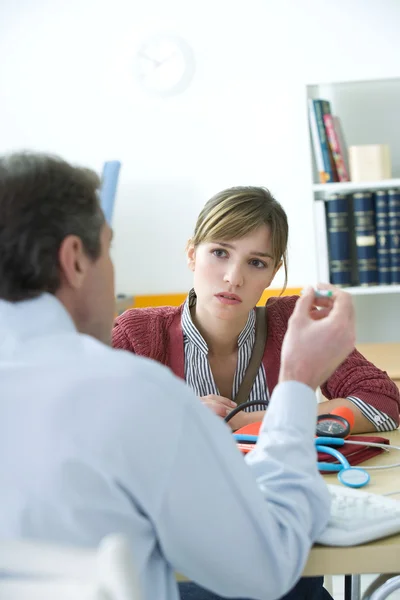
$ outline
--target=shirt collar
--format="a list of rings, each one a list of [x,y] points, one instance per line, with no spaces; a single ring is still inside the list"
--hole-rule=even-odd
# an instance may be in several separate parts
[[[250,312],[245,326],[239,335],[238,340],[238,347],[240,347],[247,341],[248,341],[255,332],[255,321],[256,323],[255,315],[255,311],[253,308]]]
[[[192,307],[196,304],[196,295],[193,288],[191,289],[183,307],[181,322],[184,337],[196,346],[203,354],[208,355],[208,348],[206,343],[204,339],[194,324],[192,320],[190,309]]]
[[[5,340],[9,343],[13,341],[19,341],[45,335],[50,335],[55,333],[76,332],[76,328],[70,315],[61,302],[53,295],[44,293],[37,298],[16,302],[9,302],[4,300],[0,300],[0,356],[1,354],[1,347],[6,348]]]
[[[192,320],[190,309],[192,307],[196,304],[197,297],[194,289],[191,289],[185,302],[183,307],[181,323],[184,336],[191,342],[197,346],[201,352],[208,355],[208,348],[204,339],[194,324]],[[253,338],[255,333],[255,311],[253,308],[250,312],[245,326],[238,337],[238,346],[239,348],[245,343]]]

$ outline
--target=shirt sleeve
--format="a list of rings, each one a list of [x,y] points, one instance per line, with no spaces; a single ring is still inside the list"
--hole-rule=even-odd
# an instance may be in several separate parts
[[[316,453],[314,442],[317,403],[315,393],[304,384],[288,382],[276,386],[255,449],[244,458],[237,449],[228,427],[198,402],[192,401],[187,405],[172,464],[161,495],[161,501],[154,522],[162,551],[174,568],[194,581],[222,596],[235,597],[249,597],[265,600],[280,597],[289,591],[301,576],[312,544],[326,525],[329,515],[330,500],[327,488],[317,469]]]
[[[386,431],[397,428],[399,424],[399,416],[400,398],[399,389],[386,373],[367,360],[356,348],[321,387],[322,393],[327,400],[338,398],[347,398],[355,403],[369,420],[374,423],[376,429]],[[267,303],[269,315],[269,337],[274,331],[274,351],[279,353],[287,327],[288,322],[298,298],[297,296],[284,297],[269,299]]]
[[[396,422],[388,415],[384,412],[377,409],[372,405],[366,403],[359,398],[352,396],[348,396],[347,399],[351,401],[354,405],[358,407],[362,413],[375,427],[377,431],[385,432],[393,430],[397,428]]]
[[[321,388],[322,393],[327,399],[338,398],[347,398],[355,403],[369,420],[380,430],[376,417],[385,418],[380,423],[391,427],[383,430],[396,429],[399,424],[399,413],[400,397],[398,388],[388,375],[371,363],[355,349],[349,356],[338,368]]]

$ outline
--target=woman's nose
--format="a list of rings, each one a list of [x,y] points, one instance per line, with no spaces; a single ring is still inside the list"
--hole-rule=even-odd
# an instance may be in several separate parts
[[[243,275],[241,270],[239,266],[233,265],[232,265],[225,271],[224,281],[235,287],[241,287],[243,284]]]

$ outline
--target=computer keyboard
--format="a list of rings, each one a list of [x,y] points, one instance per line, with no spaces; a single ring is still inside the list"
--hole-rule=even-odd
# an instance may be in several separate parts
[[[400,501],[395,499],[397,497],[386,497],[339,485],[327,485],[332,496],[331,515],[327,527],[319,537],[317,543],[332,546],[350,546],[364,543],[400,532]]]

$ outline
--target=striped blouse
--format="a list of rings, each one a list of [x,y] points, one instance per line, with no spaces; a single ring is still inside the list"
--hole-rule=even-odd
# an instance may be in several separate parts
[[[186,382],[199,397],[211,394],[219,394],[208,359],[208,348],[204,339],[192,321],[190,309],[196,302],[196,294],[192,288],[183,307],[181,322],[184,342],[184,357],[185,365],[184,372]],[[233,384],[232,399],[235,399],[250,359],[255,340],[255,310],[251,310],[246,324],[238,338],[238,359]],[[349,396],[348,399],[356,405],[367,419],[373,423],[378,431],[389,431],[395,429],[396,425],[392,418],[355,396]],[[269,394],[265,370],[262,362],[249,396],[248,400],[256,400],[269,401]],[[250,412],[266,409],[265,405],[256,405],[243,409]]]

